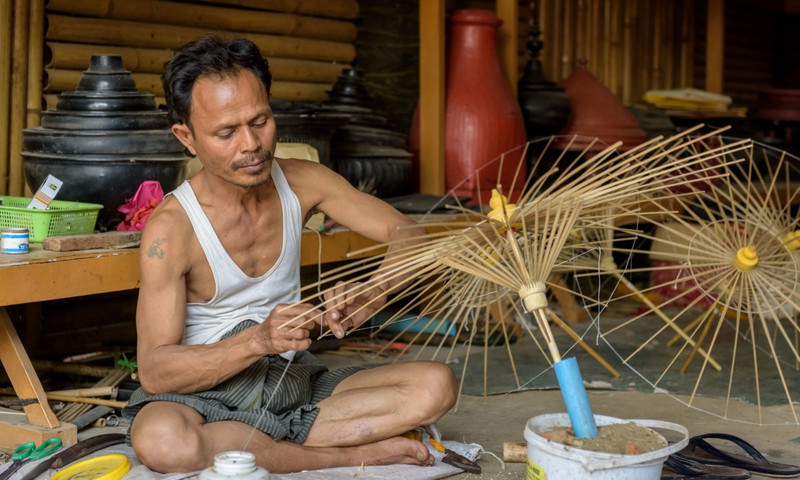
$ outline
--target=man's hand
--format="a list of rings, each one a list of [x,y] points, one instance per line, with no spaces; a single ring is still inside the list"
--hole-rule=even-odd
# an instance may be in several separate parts
[[[290,350],[295,351],[307,350],[311,344],[310,332],[319,325],[319,311],[311,304],[304,303],[293,305],[279,304],[271,312],[269,316],[261,325],[263,340],[267,354],[279,354]]]
[[[381,307],[386,303],[387,297],[385,287],[380,284],[374,284],[369,287],[365,287],[359,282],[350,283],[338,282],[335,287],[324,292],[324,322],[337,338],[342,338],[349,330],[359,326],[365,322]]]

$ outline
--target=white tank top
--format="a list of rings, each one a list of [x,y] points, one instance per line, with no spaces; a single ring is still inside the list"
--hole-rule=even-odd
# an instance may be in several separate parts
[[[262,323],[277,304],[299,301],[299,263],[302,228],[302,211],[298,200],[285,178],[277,161],[273,161],[271,171],[272,180],[280,197],[283,221],[282,250],[274,266],[262,276],[250,277],[239,268],[225,250],[198,201],[188,180],[171,192],[186,211],[211,268],[215,284],[215,294],[207,303],[188,303],[186,310],[186,324],[182,341],[185,345],[213,343],[217,341],[236,325],[245,319]]]

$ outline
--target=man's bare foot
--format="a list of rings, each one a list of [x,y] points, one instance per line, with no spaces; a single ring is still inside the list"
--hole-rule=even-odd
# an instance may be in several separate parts
[[[373,465],[406,464],[428,466],[433,464],[435,459],[430,453],[425,445],[421,442],[402,437],[395,437],[370,444],[354,447],[352,451],[348,452],[348,456],[352,455],[351,459],[357,464]]]

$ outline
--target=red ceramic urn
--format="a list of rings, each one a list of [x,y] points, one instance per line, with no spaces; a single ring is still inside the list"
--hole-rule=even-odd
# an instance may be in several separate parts
[[[639,127],[633,114],[629,112],[620,99],[615,95],[592,74],[586,66],[586,62],[582,60],[570,76],[564,82],[563,86],[572,106],[572,112],[570,118],[562,132],[563,137],[557,142],[558,147],[574,150],[582,150],[588,147],[595,138],[603,141],[594,145],[593,149],[601,150],[607,146],[618,141],[622,143],[617,150],[626,151],[642,143],[646,139],[644,131]]]
[[[455,11],[449,20],[450,27],[446,71],[446,137],[445,148],[447,188],[455,194],[472,197],[473,203],[488,204],[492,189],[499,185],[513,201],[521,190],[526,174],[521,147],[526,141],[526,133],[521,110],[502,72],[497,49],[497,31],[502,22],[489,10],[468,9]],[[510,190],[516,175],[517,184]],[[502,161],[498,158],[506,153]]]
[[[502,72],[498,55],[496,37],[501,22],[493,12],[487,10],[468,9],[455,11],[450,18],[446,70],[445,157],[447,190],[450,194],[470,197],[472,204],[488,204],[492,189],[499,187],[513,202],[519,196],[527,175],[523,153],[526,140],[525,126],[521,110]],[[412,152],[419,152],[418,115],[416,111],[410,140]]]

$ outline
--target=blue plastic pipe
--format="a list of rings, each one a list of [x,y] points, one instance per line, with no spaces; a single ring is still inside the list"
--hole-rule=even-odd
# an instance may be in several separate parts
[[[598,432],[576,359],[572,357],[555,363],[554,367],[557,379],[574,432],[576,437],[583,438],[594,438],[598,436]]]

